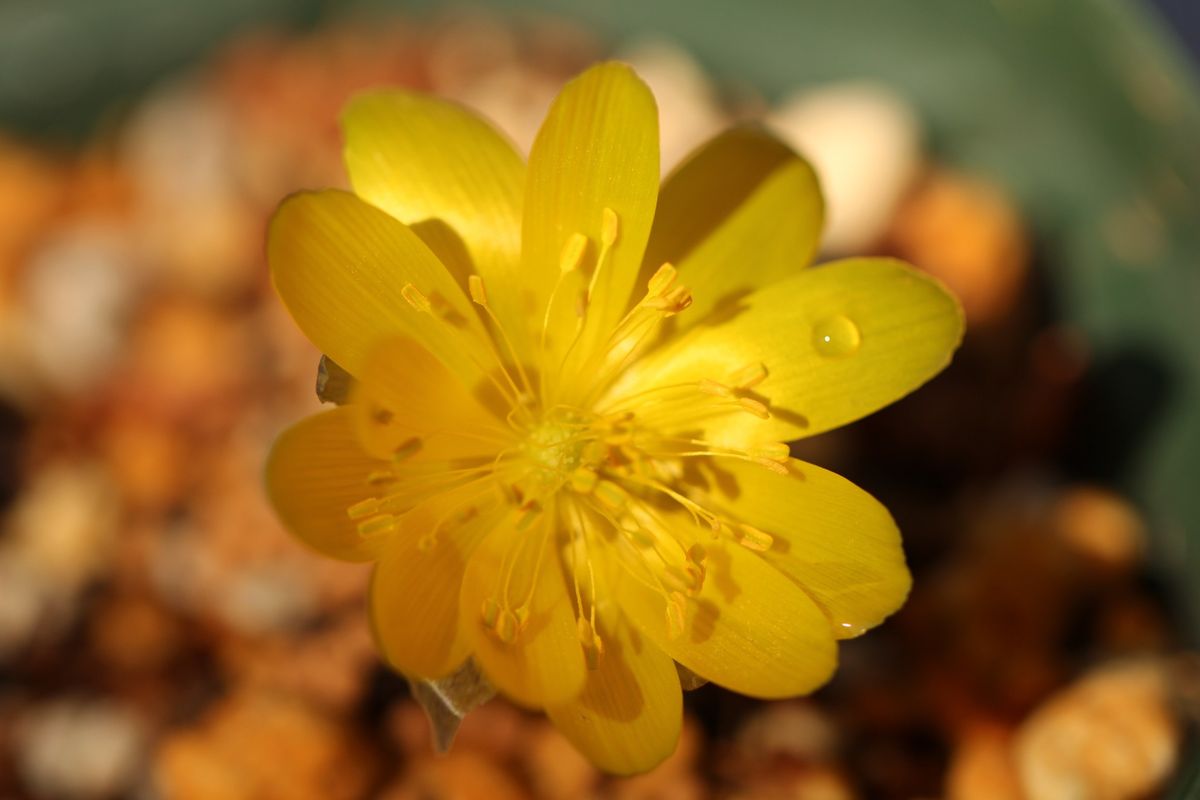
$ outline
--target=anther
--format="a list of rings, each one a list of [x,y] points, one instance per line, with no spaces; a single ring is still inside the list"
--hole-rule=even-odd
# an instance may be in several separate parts
[[[647,287],[649,296],[657,296],[661,295],[673,285],[677,276],[677,270],[669,263],[664,263],[657,270],[648,282]]]
[[[534,500],[530,500],[520,507],[520,515],[514,528],[518,531],[522,531],[526,530],[540,514],[542,510],[540,505]]]
[[[769,470],[770,471],[780,475],[785,476],[789,474],[787,467],[784,463],[771,459],[751,456],[750,461]]]
[[[393,530],[397,520],[392,514],[379,514],[368,519],[360,523],[357,527],[357,531],[360,536],[367,538],[380,535],[391,532]]]
[[[488,300],[485,286],[481,277],[473,274],[468,277],[468,285],[469,291],[472,301],[481,306],[487,306]]]
[[[411,283],[407,283],[402,288],[401,293],[403,298],[415,309],[419,312],[427,313],[431,312],[432,306],[428,298],[422,293]]]
[[[738,404],[742,409],[763,420],[769,419],[770,415],[769,411],[765,404],[752,398],[743,397],[738,399]]]
[[[764,552],[770,549],[775,539],[771,535],[752,526],[744,523],[739,523],[734,530],[734,538],[739,544],[748,549],[757,552]]]
[[[521,624],[514,613],[506,609],[501,609],[493,626],[493,630],[497,638],[504,644],[510,644],[516,640]]]
[[[730,398],[734,396],[733,390],[721,383],[705,378],[697,382],[697,388],[704,393],[723,398]]]
[[[480,612],[482,621],[485,626],[490,629],[494,629],[500,613],[501,607],[497,600],[493,598],[488,598],[482,603]]]
[[[370,497],[356,503],[348,507],[346,513],[350,520],[359,520],[373,515],[379,510],[381,503],[380,498],[376,497]]]
[[[778,442],[771,442],[757,445],[752,448],[749,452],[751,456],[776,462],[783,464],[787,463],[790,457],[790,449],[786,443]]]
[[[587,617],[580,616],[577,620],[577,635],[583,651],[588,670],[594,670],[598,668],[600,658],[603,654],[603,642]]]
[[[413,437],[399,444],[393,451],[392,458],[393,462],[401,462],[410,458],[422,449],[422,440],[418,437]]]
[[[608,207],[604,207],[602,214],[600,237],[602,246],[606,248],[611,247],[616,241],[619,235],[619,218],[615,211]]]
[[[677,639],[685,632],[685,619],[687,599],[681,592],[671,592],[667,599],[666,611],[667,633],[669,639]]]
[[[594,489],[595,495],[605,504],[614,509],[623,509],[627,504],[628,500],[628,496],[624,489],[615,483],[605,480],[600,480]]]
[[[582,494],[589,494],[594,491],[599,481],[599,477],[595,471],[586,467],[579,467],[572,472],[570,482],[573,490]]]
[[[730,376],[730,381],[739,388],[744,389],[749,389],[755,387],[768,377],[768,372],[765,365],[759,362],[746,365]]]
[[[588,245],[588,239],[583,233],[575,232],[568,238],[561,251],[559,265],[562,273],[568,273],[578,269],[581,265]]]

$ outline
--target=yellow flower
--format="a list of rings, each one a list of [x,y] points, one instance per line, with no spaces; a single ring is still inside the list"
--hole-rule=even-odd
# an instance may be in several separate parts
[[[887,511],[868,494],[831,472],[789,458],[785,442],[847,424],[910,392],[945,366],[963,330],[958,304],[934,281],[891,259],[852,259],[804,270],[815,251],[824,209],[813,172],[805,162],[761,131],[735,128],[698,151],[659,187],[657,112],[651,93],[628,67],[607,62],[568,83],[551,108],[526,164],[489,124],[457,105],[401,91],[374,91],[352,101],[344,114],[345,158],[355,193],[332,190],[294,195],[282,204],[270,226],[269,262],[276,289],[306,336],[357,380],[351,403],[306,419],[281,435],[268,461],[268,490],[281,517],[299,538],[331,557],[375,562],[369,610],[380,648],[393,667],[416,680],[446,676],[471,657],[495,686],[520,704],[544,710],[579,749],[608,771],[626,773],[647,770],[674,750],[682,720],[678,663],[714,683],[756,698],[806,694],[826,681],[836,666],[836,642],[876,625],[901,605],[911,585],[897,530]]]

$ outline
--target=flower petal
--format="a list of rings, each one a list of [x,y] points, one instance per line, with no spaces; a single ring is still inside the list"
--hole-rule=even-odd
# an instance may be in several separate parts
[[[824,217],[824,206],[817,178],[810,164],[760,128],[745,126],[728,130],[693,153],[664,182],[638,285],[646,283],[661,264],[670,262],[678,269],[680,282],[692,290],[692,305],[686,312],[671,319],[676,332],[683,331],[756,290],[784,278],[807,266],[816,252]]]
[[[911,585],[898,530],[888,511],[872,496],[841,476],[808,463],[792,460],[785,476],[753,464],[725,459],[713,468],[720,475],[709,494],[715,507],[772,536],[774,542],[763,556],[811,595],[830,616],[836,638],[851,638],[880,623],[903,604]]]
[[[453,373],[417,341],[407,337],[395,337],[381,342],[371,349],[362,366],[350,408],[355,409],[359,435],[364,449],[381,458],[392,458],[400,447],[419,446],[418,453],[427,456],[432,453],[438,461],[484,456],[493,457],[510,442],[511,432],[484,405],[498,406],[498,399],[489,393],[482,400],[472,396]]]
[[[715,444],[740,447],[813,435],[852,422],[908,394],[945,367],[962,336],[963,320],[960,304],[938,281],[897,260],[880,258],[847,259],[806,270],[742,299],[726,321],[694,327],[689,333],[642,358],[630,368],[608,395],[614,399],[661,386],[707,381],[731,384],[738,373],[764,366],[767,377],[740,395],[769,406],[770,419],[743,411],[736,398],[724,400],[724,408],[710,403],[702,419],[696,414],[675,414],[664,422],[665,430],[703,429]],[[697,389],[697,409],[705,396]]]
[[[401,90],[374,90],[355,96],[340,116],[345,140],[344,159],[355,194],[416,229],[445,262],[454,260],[443,255],[458,250],[467,252],[465,270],[482,276],[494,309],[508,332],[528,349],[526,314],[520,303],[520,231],[525,172],[525,163],[509,141],[480,116],[453,102]],[[439,244],[426,234],[434,231],[458,241]]]
[[[674,752],[680,734],[682,719],[682,694],[674,662],[631,626],[621,613],[614,608],[606,614],[601,611],[598,626],[604,649],[594,668],[588,670],[586,684],[578,697],[567,703],[546,708],[548,714],[560,731],[595,764],[609,773],[630,774],[648,771]]]
[[[522,234],[522,261],[528,284],[537,294],[538,324],[553,293],[548,343],[551,355],[560,358],[571,344],[577,321],[577,307],[594,277],[594,285],[578,353],[586,353],[609,332],[625,312],[638,273],[654,212],[659,181],[657,109],[651,92],[627,65],[607,62],[591,68],[566,85],[553,104],[531,150],[527,177]],[[588,242],[581,256],[581,267],[562,275],[563,249],[581,234]],[[616,235],[597,273],[596,264],[605,248],[605,237]]]
[[[441,678],[457,669],[470,654],[470,636],[460,623],[459,598],[467,560],[481,539],[502,516],[490,491],[481,492],[477,483],[433,497],[405,514],[389,537],[371,579],[369,606],[371,626],[382,653],[391,665],[407,676],[425,679]]]
[[[330,190],[295,194],[283,202],[272,219],[268,239],[268,258],[275,288],[300,328],[320,350],[357,377],[371,347],[381,340],[403,333],[417,339],[458,375],[465,385],[475,387],[494,360],[486,344],[486,335],[472,305],[440,261],[411,229],[387,214],[345,191]]]
[[[518,703],[539,709],[574,698],[585,684],[585,669],[573,611],[568,599],[548,514],[543,513],[543,520],[527,530],[517,531],[511,522],[498,525],[471,556],[462,586],[460,613],[461,625],[471,633],[474,655],[484,673],[496,687]],[[500,604],[506,613],[521,606],[526,600],[527,616],[508,643],[484,622],[485,608],[490,602]]]
[[[283,522],[298,539],[322,553],[342,560],[365,561],[376,558],[380,541],[359,535],[358,522],[351,519],[346,510],[375,493],[367,486],[366,477],[384,463],[370,456],[360,447],[356,433],[354,412],[348,407],[340,407],[304,419],[283,432],[275,441],[266,462],[265,477],[267,494]]]
[[[726,539],[714,540],[684,515],[674,516],[675,534],[686,548],[698,543],[706,551],[706,577],[698,594],[672,593],[681,615],[676,626],[668,622],[668,593],[655,587],[658,578],[650,563],[623,540],[615,543],[622,568],[613,574],[621,606],[636,626],[672,658],[704,678],[739,693],[760,698],[779,698],[808,693],[827,681],[835,669],[837,653],[828,618],[816,603],[796,584],[756,554]]]

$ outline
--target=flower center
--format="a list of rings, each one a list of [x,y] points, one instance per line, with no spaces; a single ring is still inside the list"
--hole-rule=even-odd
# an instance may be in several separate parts
[[[552,418],[544,421],[529,432],[524,445],[525,454],[547,479],[560,483],[585,462],[585,452],[594,440],[589,434],[587,424],[581,421],[576,422],[569,416],[562,418]]]

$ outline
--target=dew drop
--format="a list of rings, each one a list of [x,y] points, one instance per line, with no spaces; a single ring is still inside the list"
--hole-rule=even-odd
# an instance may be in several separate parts
[[[854,322],[842,315],[834,315],[818,321],[813,328],[813,346],[821,356],[828,358],[840,358],[854,354],[859,348],[861,340],[860,331]]]
[[[865,633],[868,628],[866,625],[848,622],[840,622],[838,626],[840,630],[837,633],[837,638],[842,639],[855,638]]]

